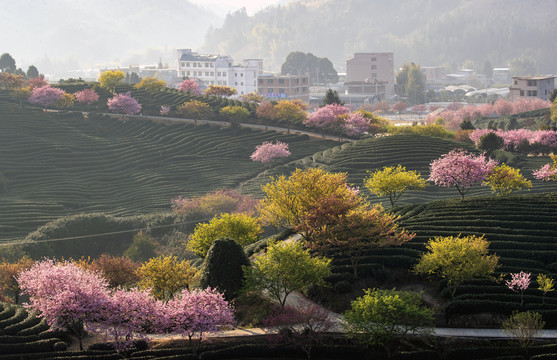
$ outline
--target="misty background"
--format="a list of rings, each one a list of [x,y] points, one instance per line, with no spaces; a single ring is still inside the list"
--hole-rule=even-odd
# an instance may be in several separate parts
[[[557,0],[320,0],[276,1],[276,4],[255,12],[200,1],[166,0],[155,2],[144,0],[121,0],[113,1],[27,0],[11,1],[1,0],[0,31],[3,35],[0,53],[9,52],[24,71],[32,64],[52,79],[72,77],[70,70],[99,69],[136,64],[168,64],[171,68],[176,66],[176,48],[188,48],[201,53],[217,53],[231,56],[238,62],[245,58],[264,58],[264,70],[278,72],[287,55],[294,51],[310,52],[319,57],[328,57],[338,71],[344,71],[346,59],[351,58],[354,52],[394,52],[396,68],[406,62],[414,62],[423,66],[446,66],[448,72],[463,67],[481,69],[487,59],[495,67],[510,67],[514,75],[557,74],[557,45],[554,36],[557,32]]]

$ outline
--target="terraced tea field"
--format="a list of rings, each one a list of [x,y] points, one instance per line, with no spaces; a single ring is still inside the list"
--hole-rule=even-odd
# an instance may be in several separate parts
[[[320,167],[332,172],[347,172],[349,183],[359,186],[364,193],[369,196],[369,200],[375,203],[381,202],[387,207],[391,207],[387,197],[379,198],[369,193],[363,186],[363,179],[368,176],[367,171],[373,171],[389,166],[403,165],[408,170],[418,171],[425,178],[429,177],[429,164],[434,160],[456,148],[462,148],[474,152],[474,147],[469,144],[433,137],[414,135],[394,135],[375,138],[368,138],[352,143],[347,143],[320,152],[300,160],[276,167],[262,173],[257,177],[243,184],[243,191],[254,193],[258,192],[262,184],[268,182],[269,176],[288,175],[297,168]],[[428,187],[421,191],[411,191],[402,196],[397,205],[427,202],[442,199],[456,198],[460,196],[455,188],[442,188],[429,183]],[[545,184],[538,180],[533,180],[532,171],[551,161],[550,157],[529,157],[521,162],[519,166],[523,175],[532,181],[531,193],[550,191],[557,191],[557,182]],[[478,184],[465,196],[486,196],[491,194],[491,190]]]
[[[467,283],[457,289],[456,296],[448,305],[446,311],[447,318],[462,314],[493,313],[508,315],[514,310],[535,310],[542,314],[549,327],[555,327],[557,323],[557,294],[550,293],[544,298],[535,281],[537,274],[542,273],[557,279],[557,194],[553,193],[512,196],[507,198],[479,197],[467,200],[444,200],[406,206],[399,209],[396,214],[401,216],[400,225],[407,230],[416,234],[414,240],[400,246],[369,251],[358,267],[362,276],[379,276],[383,265],[388,268],[400,267],[409,268],[415,264],[429,239],[437,236],[482,235],[490,242],[490,252],[499,256],[500,267],[495,275],[506,274],[505,279],[509,279],[508,274],[523,271],[532,273],[532,283],[524,296],[524,307],[520,307],[520,296],[507,288],[504,283],[491,280],[478,280]],[[344,281],[354,281],[349,260],[344,254],[334,254],[332,279],[334,284]]]
[[[170,209],[170,199],[179,195],[189,196],[224,187],[236,187],[242,182],[255,176],[265,169],[265,165],[253,162],[248,158],[257,145],[265,141],[279,140],[289,144],[293,161],[333,146],[335,142],[309,138],[302,135],[255,131],[241,129],[236,133],[229,129],[206,125],[198,126],[180,123],[165,124],[142,120],[123,121],[103,116],[95,116],[85,119],[72,114],[52,114],[36,110],[20,109],[15,105],[0,101],[0,225],[0,242],[22,237],[42,224],[62,216],[79,213],[104,212],[114,215],[136,215]]]

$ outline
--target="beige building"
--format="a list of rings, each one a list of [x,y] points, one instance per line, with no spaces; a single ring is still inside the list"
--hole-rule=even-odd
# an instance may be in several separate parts
[[[523,98],[539,98],[543,100],[549,100],[550,95],[555,87],[554,80],[556,76],[539,76],[535,77],[523,76],[513,77],[511,85],[509,88],[509,92],[510,101],[514,101]]]
[[[309,103],[309,77],[306,75],[281,75],[266,74],[258,76],[258,93],[270,100],[293,100],[298,99],[306,103]]]
[[[393,53],[355,53],[352,59],[347,60],[346,65],[347,73],[345,82],[351,85],[347,88],[348,92],[352,91],[361,90],[362,86],[357,85],[362,83],[364,90],[372,92],[368,95],[375,95],[383,100],[391,99],[394,95],[394,84],[395,80],[394,69],[394,58]],[[380,91],[384,91],[384,93],[374,93],[375,90]],[[376,83],[381,86],[375,86]]]

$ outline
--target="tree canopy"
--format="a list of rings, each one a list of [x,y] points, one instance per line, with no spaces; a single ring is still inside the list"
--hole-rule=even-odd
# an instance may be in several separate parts
[[[338,75],[330,59],[317,57],[310,53],[305,53],[298,51],[289,53],[281,67],[281,74],[284,75],[309,75],[309,81],[310,85],[326,83],[338,83]]]

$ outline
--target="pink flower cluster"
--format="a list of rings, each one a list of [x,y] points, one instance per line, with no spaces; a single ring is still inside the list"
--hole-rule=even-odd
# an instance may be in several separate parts
[[[505,131],[500,129],[496,130],[488,129],[478,129],[471,132],[469,136],[472,141],[477,145],[481,137],[489,133],[494,133],[503,139],[505,149],[514,149],[522,142],[526,141],[531,145],[537,143],[555,148],[557,148],[557,132],[552,130],[538,130],[534,131],[525,129],[521,129]]]
[[[165,105],[162,105],[160,108],[160,115],[168,115],[170,111],[170,107]]]
[[[291,155],[291,153],[288,149],[288,144],[278,141],[274,143],[270,142],[264,142],[260,145],[256,146],[255,150],[250,157],[251,160],[260,162],[265,163],[269,163],[276,158],[287,157]]]
[[[117,94],[113,97],[107,101],[107,105],[110,110],[116,113],[125,114],[130,115],[139,113],[141,110],[141,106],[136,99],[132,97],[130,92],[121,94]]]
[[[197,80],[193,79],[184,79],[178,86],[178,90],[191,93],[193,95],[201,95],[201,91],[199,88],[199,84]]]
[[[75,93],[76,100],[81,103],[89,104],[89,105],[98,101],[99,100],[99,96],[94,90],[90,89],[85,89],[83,90]]]
[[[493,104],[483,104],[478,106],[471,104],[465,106],[461,103],[453,103],[447,106],[446,110],[440,115],[445,121],[446,127],[452,130],[456,130],[464,119],[474,120],[481,116],[489,116],[495,114],[501,116],[540,109],[547,108],[551,106],[550,102],[539,99],[524,99],[518,100],[512,103],[506,100],[500,99]],[[430,124],[435,122],[435,116],[428,116],[426,123]]]
[[[48,259],[36,263],[29,269],[20,273],[17,280],[23,292],[31,297],[28,307],[35,309],[52,327],[74,330],[78,336],[80,332],[76,325],[82,324],[87,330],[100,331],[112,336],[119,349],[124,349],[130,345],[135,336],[146,337],[147,331],[160,333],[170,331],[191,337],[196,334],[217,331],[221,326],[234,324],[233,310],[218,291],[210,289],[190,291],[184,290],[181,295],[166,303],[154,299],[148,292],[135,289],[110,291],[107,281],[97,273],[82,268],[71,262],[56,263],[52,260]]]
[[[331,105],[326,105],[318,109],[312,113],[304,120],[304,124],[309,127],[323,128],[327,128],[334,127],[341,124],[342,120],[338,117],[345,114],[347,114],[350,112],[348,107],[342,105],[336,104],[329,104]]]
[[[64,91],[58,88],[54,88],[49,85],[45,85],[47,86],[37,87],[33,88],[29,97],[28,100],[30,103],[40,105],[46,108],[54,103],[60,99],[64,95]]]
[[[541,169],[535,170],[533,172],[533,176],[537,179],[543,181],[557,180],[557,168],[552,166],[551,164],[545,164],[545,165],[540,168]]]
[[[531,281],[531,273],[527,273],[522,271],[519,273],[511,273],[511,279],[506,281],[505,283],[507,287],[511,290],[515,292],[522,292],[526,290],[529,286]]]
[[[428,180],[433,182],[437,185],[444,187],[448,187],[455,186],[462,195],[475,183],[483,181],[498,163],[491,159],[487,159],[482,155],[475,156],[461,149],[457,149],[441,156],[441,158],[434,160],[430,165],[431,172]]]

